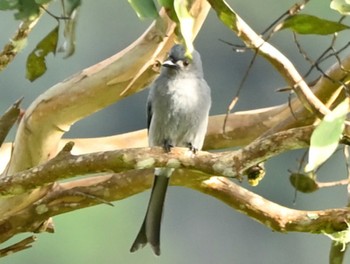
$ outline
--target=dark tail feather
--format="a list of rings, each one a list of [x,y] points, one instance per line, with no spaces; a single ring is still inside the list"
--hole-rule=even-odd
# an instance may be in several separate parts
[[[139,232],[130,250],[132,252],[133,252],[143,247],[148,243],[150,244],[153,250],[156,255],[160,255],[160,233],[162,214],[165,197],[169,180],[169,178],[165,176],[155,176],[150,199],[145,217],[143,223]]]

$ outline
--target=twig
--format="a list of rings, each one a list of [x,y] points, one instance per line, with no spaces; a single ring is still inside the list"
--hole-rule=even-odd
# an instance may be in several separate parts
[[[2,51],[0,51],[0,72],[6,68],[13,60],[18,53],[24,48],[28,38],[29,34],[39,20],[43,12],[39,12],[39,14],[34,18],[21,22],[21,23],[18,29],[10,40],[10,42],[5,45]]]
[[[58,16],[49,11],[44,5],[40,5],[40,9],[41,7],[46,13],[59,22],[61,20],[67,20],[71,19],[70,17],[65,15],[61,16]]]
[[[265,29],[262,33],[261,35],[265,35],[267,33],[272,30],[273,31],[268,34],[267,39],[268,39],[271,37],[275,27],[276,27],[277,23],[281,22],[280,21],[285,19],[298,13],[305,8],[306,4],[311,0],[303,0],[302,2],[298,3],[296,3],[276,19],[272,22],[272,24]]]
[[[36,241],[36,237],[35,236],[31,236],[21,240],[21,241],[10,246],[0,250],[0,258],[3,257],[7,256],[9,255],[32,247],[32,245],[31,244]]]
[[[243,76],[239,85],[237,91],[228,108],[226,114],[223,124],[223,135],[227,137],[226,132],[226,126],[229,114],[235,106],[239,99],[239,96],[244,84],[247,79],[257,57],[257,52],[255,49],[253,57],[250,62],[247,69],[246,70],[244,76]]]

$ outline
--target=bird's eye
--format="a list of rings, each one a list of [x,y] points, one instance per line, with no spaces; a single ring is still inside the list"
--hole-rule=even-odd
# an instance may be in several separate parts
[[[191,62],[187,59],[186,58],[183,62],[183,64],[185,67],[189,65],[190,63]]]

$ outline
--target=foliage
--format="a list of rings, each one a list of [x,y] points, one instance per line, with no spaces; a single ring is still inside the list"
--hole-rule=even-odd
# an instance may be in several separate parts
[[[43,39],[38,44],[34,50],[32,51],[28,57],[27,62],[26,71],[27,69],[26,77],[31,81],[33,81],[42,75],[47,69],[45,60],[46,56],[50,53],[56,53],[57,44],[58,40],[58,34],[60,28],[56,27]]]
[[[41,4],[45,4],[50,1],[30,0],[1,0],[0,3],[0,10],[16,10],[16,12],[14,15],[16,19],[21,20],[31,19],[39,14]]]
[[[316,128],[313,133],[311,137],[310,147],[309,152],[309,161],[305,168],[305,172],[310,172],[315,170],[322,164],[334,153],[338,146],[338,143],[341,138],[345,125],[344,123],[347,114],[349,110],[349,99],[347,98],[338,105],[335,109],[325,116],[320,123]]]
[[[290,29],[299,34],[307,34],[326,35],[333,34],[340,31],[350,28],[349,26],[340,23],[319,18],[315,16],[303,14],[298,14],[288,17],[281,25],[281,29]]]

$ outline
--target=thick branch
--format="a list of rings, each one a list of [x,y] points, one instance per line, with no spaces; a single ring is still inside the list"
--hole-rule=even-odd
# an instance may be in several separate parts
[[[273,230],[281,232],[299,232],[320,233],[324,232],[328,233],[332,233],[343,230],[347,228],[346,221],[350,221],[350,212],[349,208],[323,210],[317,211],[304,211],[286,208],[270,201],[235,184],[227,179],[218,177],[213,177],[205,181],[200,185],[192,185],[195,189],[215,197],[237,210],[247,215]]]
[[[308,146],[309,138],[314,127],[308,127],[304,128],[294,129],[274,134],[265,138],[258,139],[239,151],[214,153],[199,152],[194,155],[185,148],[173,148],[170,153],[164,153],[163,148],[126,149],[73,156],[70,152],[74,144],[69,142],[56,157],[45,163],[25,171],[3,177],[0,181],[0,195],[16,195],[21,194],[38,187],[60,180],[80,175],[112,171],[117,173],[119,172],[138,169],[146,169],[158,167],[166,167],[192,169],[200,171],[205,174],[232,177],[241,176],[248,168],[283,152],[301,148]]]

